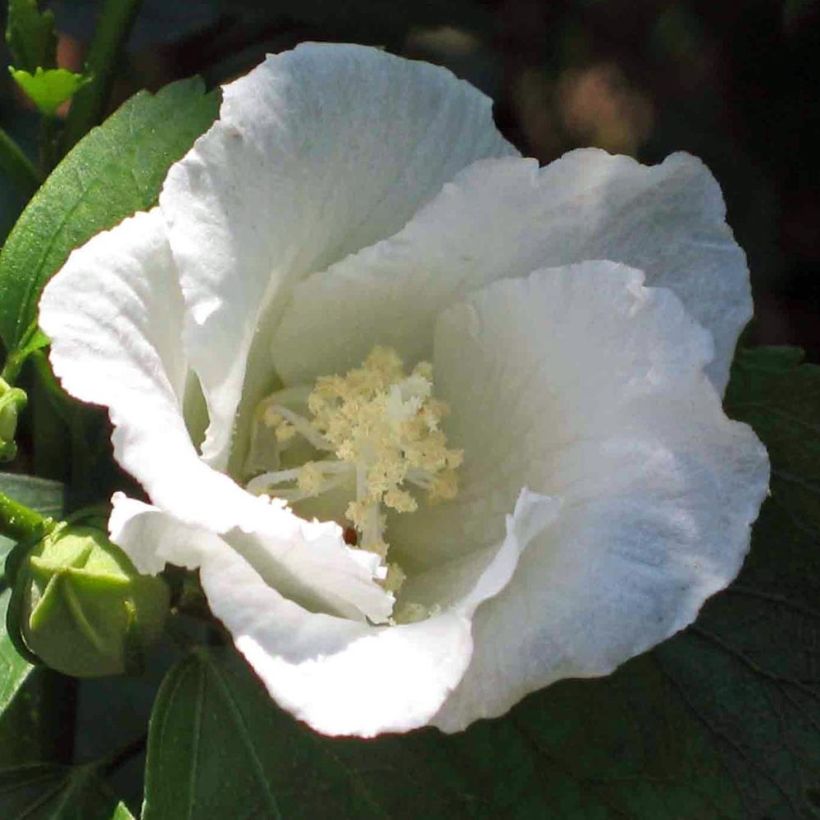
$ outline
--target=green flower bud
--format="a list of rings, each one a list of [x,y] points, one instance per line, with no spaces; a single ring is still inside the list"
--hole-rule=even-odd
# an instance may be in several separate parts
[[[25,406],[27,399],[26,393],[21,389],[12,387],[0,377],[0,461],[10,461],[15,457],[17,450],[15,439],[18,415]]]
[[[124,552],[110,541],[100,528],[65,524],[57,527],[29,552],[16,580],[24,585],[20,623],[22,635],[28,648],[48,666],[75,677],[91,677],[139,672],[143,668],[145,650],[161,633],[169,605],[169,589],[162,578],[140,575]]]

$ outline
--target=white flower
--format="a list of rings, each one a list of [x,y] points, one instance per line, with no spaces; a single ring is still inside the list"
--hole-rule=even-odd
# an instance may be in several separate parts
[[[749,428],[724,417],[721,400],[737,335],[752,313],[747,268],[727,225],[719,187],[699,160],[678,153],[654,168],[595,150],[574,151],[545,168],[520,156],[494,129],[488,99],[444,70],[357,46],[306,45],[274,57],[226,88],[219,121],[168,174],[157,209],[134,216],[75,251],[43,294],[40,323],[51,338],[54,369],[72,395],[110,408],[116,459],[144,486],[152,505],[117,495],[110,530],[141,570],[156,573],[168,562],[198,569],[211,606],[277,702],[322,733],[369,735],[433,724],[450,731],[503,712],[527,693],[561,678],[603,675],[692,622],[706,597],[726,586],[739,570],[768,481],[767,455]],[[290,497],[304,517],[246,487]],[[347,545],[342,528],[353,524],[362,548]],[[363,367],[365,372],[332,383],[320,378]],[[422,490],[435,484],[444,500],[428,505]]]

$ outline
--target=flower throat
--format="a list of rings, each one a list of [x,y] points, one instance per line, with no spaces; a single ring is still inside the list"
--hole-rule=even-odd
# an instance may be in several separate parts
[[[430,503],[454,498],[458,491],[457,469],[463,460],[463,451],[449,448],[440,426],[449,409],[447,404],[433,397],[432,364],[419,362],[408,375],[401,359],[394,349],[376,346],[360,367],[339,375],[320,377],[306,399],[309,418],[275,402],[275,396],[262,402],[260,422],[273,431],[280,446],[285,449],[299,436],[326,458],[306,461],[302,466],[264,473],[247,484],[250,491],[279,497],[292,503],[315,497],[354,481],[356,497],[347,505],[345,516],[355,530],[357,546],[385,557],[387,552],[385,509],[408,514],[418,509],[418,500],[410,491],[411,487],[425,492]]]

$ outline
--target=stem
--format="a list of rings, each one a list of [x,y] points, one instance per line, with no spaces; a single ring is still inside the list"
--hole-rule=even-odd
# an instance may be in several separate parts
[[[48,527],[50,520],[35,511],[0,492],[0,533],[18,542],[28,539],[33,539],[43,534]]]
[[[59,160],[59,122],[51,116],[42,114],[41,121],[39,139],[40,165],[41,170],[44,177],[48,176],[57,164]]]
[[[27,201],[41,185],[41,179],[34,165],[7,132],[0,127],[0,168],[17,188],[20,193]]]
[[[15,348],[10,351],[0,376],[4,380],[11,385],[15,383],[22,367],[28,357],[48,344],[48,340],[39,329],[36,322],[31,324]]]
[[[177,648],[184,652],[192,651],[198,644],[186,631],[179,623],[176,615],[173,615],[166,620],[165,627],[165,632],[170,638]]]
[[[147,743],[147,735],[143,734],[99,762],[99,766],[106,777],[125,763],[131,758],[141,753],[145,750]]]
[[[86,62],[86,72],[92,80],[76,94],[72,101],[62,139],[62,155],[66,153],[93,127],[101,121],[110,95],[115,67],[141,4],[140,0],[105,0]]]
[[[16,382],[18,376],[24,362],[24,358],[16,351],[12,351],[7,358],[4,366],[0,375],[0,379],[4,380],[7,384],[12,385]]]

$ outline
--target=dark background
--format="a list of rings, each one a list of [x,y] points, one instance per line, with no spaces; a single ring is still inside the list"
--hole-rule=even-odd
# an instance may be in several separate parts
[[[687,150],[702,157],[725,190],[731,228],[748,255],[756,301],[756,317],[746,336],[749,343],[800,344],[814,361],[820,360],[820,113],[819,99],[820,3],[816,0],[710,0],[569,0],[563,3],[546,0],[279,0],[272,2],[241,0],[145,0],[115,87],[115,104],[142,87],[154,89],[174,79],[200,72],[212,86],[245,72],[269,53],[286,49],[303,40],[347,41],[383,46],[392,52],[446,65],[493,97],[500,129],[526,154],[547,162],[573,147],[593,145],[655,163],[674,150]],[[80,68],[98,5],[94,0],[68,0],[42,4],[54,8],[61,33],[60,62],[67,67]],[[4,74],[0,83],[0,124],[32,147],[36,123]],[[22,205],[7,185],[0,188],[0,234],[4,237]]]

